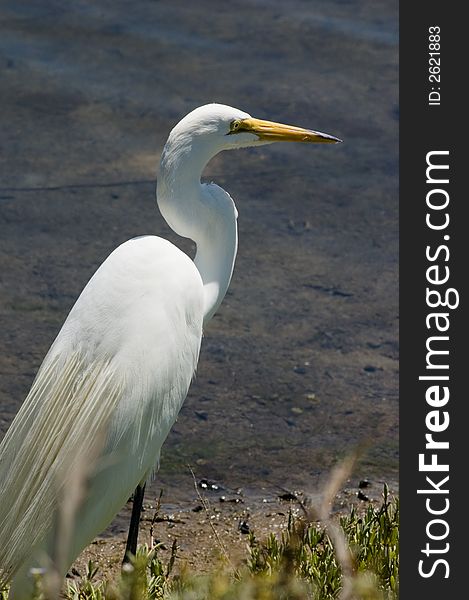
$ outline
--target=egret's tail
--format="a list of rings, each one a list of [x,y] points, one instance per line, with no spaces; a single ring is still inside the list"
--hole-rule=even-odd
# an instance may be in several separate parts
[[[38,548],[57,526],[58,510],[61,498],[66,498],[69,488],[75,486],[77,473],[83,474],[84,457],[97,457],[100,444],[104,443],[104,427],[116,405],[120,392],[111,366],[107,363],[100,363],[88,368],[78,352],[64,360],[61,356],[50,351],[39,371],[27,397],[0,446],[0,584],[5,584],[30,558],[33,551]],[[94,411],[88,410],[91,403]],[[91,468],[98,468],[95,463]]]

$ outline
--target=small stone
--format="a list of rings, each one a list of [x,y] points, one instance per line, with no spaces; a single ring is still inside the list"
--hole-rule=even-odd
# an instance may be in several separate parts
[[[238,526],[238,530],[243,534],[249,534],[250,532],[250,527],[247,521],[243,520],[239,522]]]

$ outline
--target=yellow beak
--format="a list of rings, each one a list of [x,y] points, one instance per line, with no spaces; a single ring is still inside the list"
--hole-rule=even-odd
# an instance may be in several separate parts
[[[278,141],[284,141],[310,143],[336,143],[343,142],[339,138],[323,133],[294,126],[263,120],[252,118],[247,118],[240,121],[237,131],[245,131],[256,134],[262,140],[275,142]]]

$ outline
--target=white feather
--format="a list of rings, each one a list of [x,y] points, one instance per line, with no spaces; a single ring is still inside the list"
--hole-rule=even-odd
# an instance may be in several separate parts
[[[95,463],[88,475],[86,500],[76,517],[79,522],[69,551],[70,561],[109,523],[139,483],[146,478],[158,460],[161,446],[180,409],[196,367],[202,333],[202,284],[199,273],[190,259],[166,240],[148,236],[129,241],[115,250],[96,272],[75,304],[43,363],[27,398],[0,446],[0,474],[3,501],[0,505],[0,581],[10,579],[19,567],[36,559],[37,550],[54,543],[50,535],[63,490],[75,472],[84,452],[95,457]],[[164,294],[159,287],[163,273],[165,284]]]

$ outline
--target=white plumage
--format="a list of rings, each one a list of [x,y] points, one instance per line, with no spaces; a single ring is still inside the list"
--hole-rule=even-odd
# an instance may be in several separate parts
[[[199,183],[204,165],[221,150],[279,141],[338,142],[337,138],[308,130],[257,120],[234,108],[213,104],[195,109],[172,130],[162,155],[157,190],[158,205],[164,217],[177,234],[193,239],[198,247],[194,261],[166,240],[152,236],[139,237],[120,245],[104,262],[81,293],[42,364],[30,391],[0,446],[0,583],[13,579],[12,596],[19,599],[28,595],[31,584],[28,571],[53,553],[60,534],[61,503],[81,476],[82,490],[67,542],[66,553],[55,566],[63,575],[80,551],[108,525],[138,484],[144,482],[158,462],[160,449],[184,401],[197,364],[204,325],[219,307],[231,280],[237,248],[237,212],[232,198],[217,185]]]

